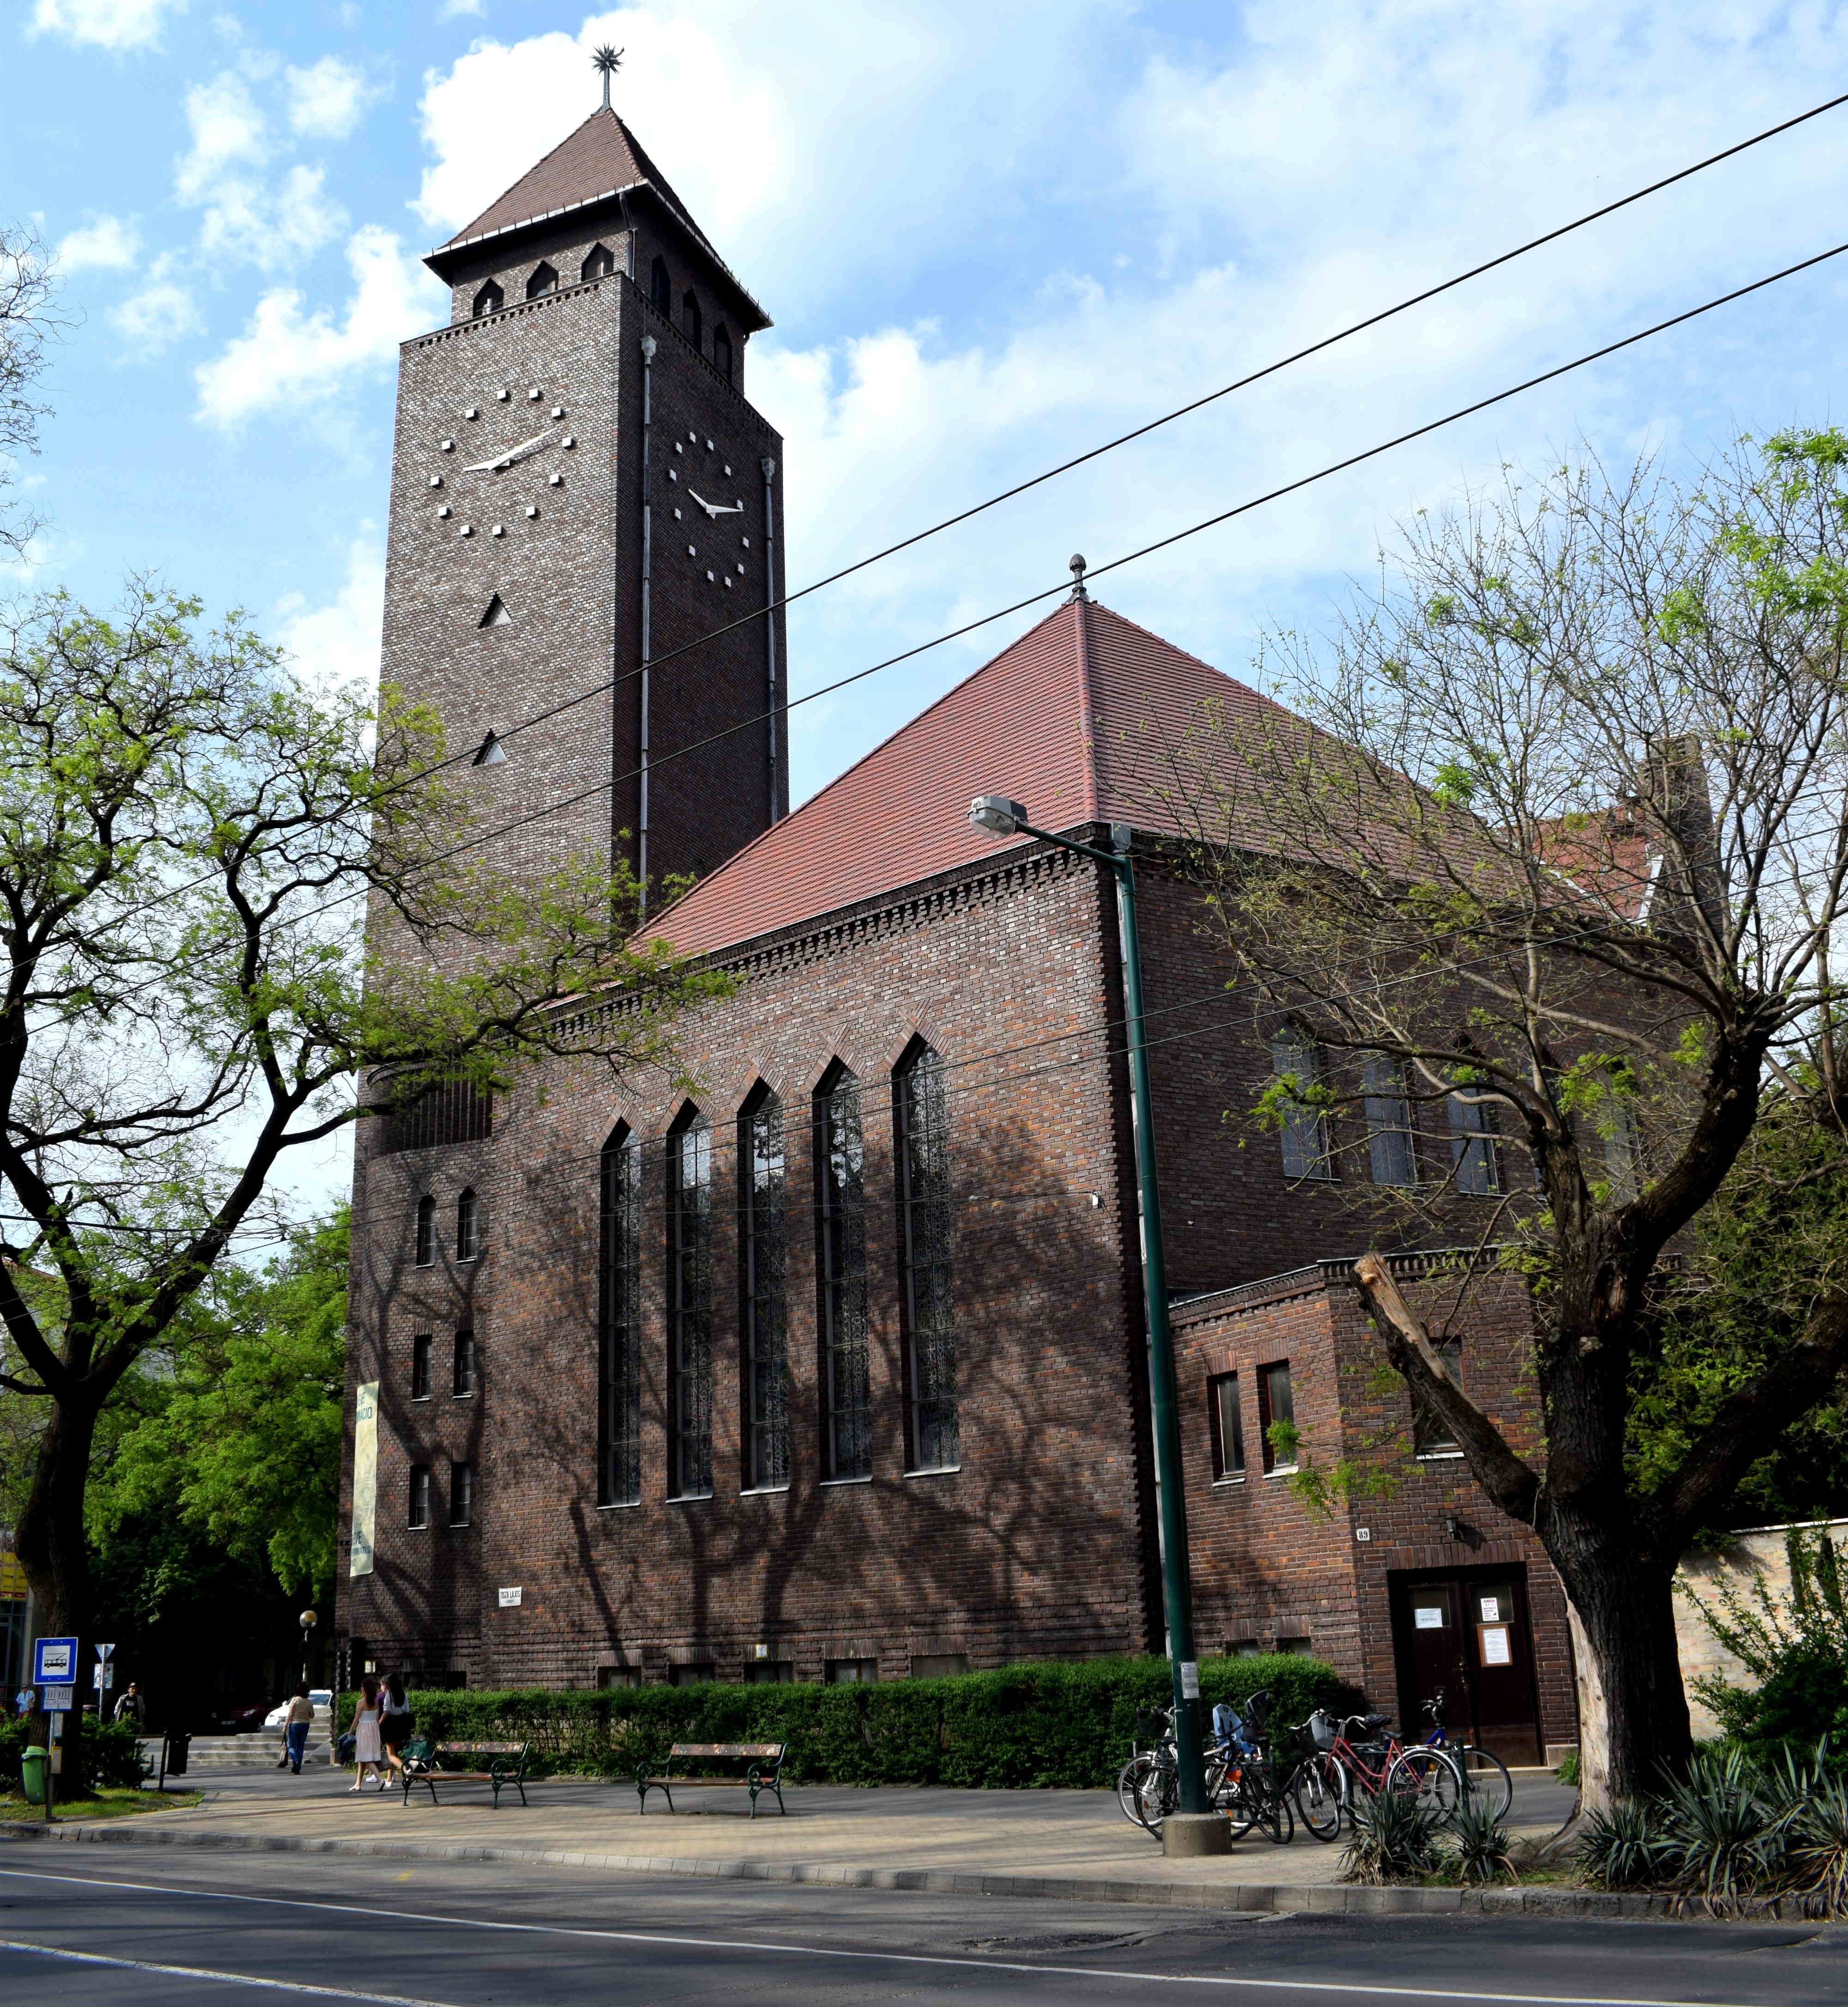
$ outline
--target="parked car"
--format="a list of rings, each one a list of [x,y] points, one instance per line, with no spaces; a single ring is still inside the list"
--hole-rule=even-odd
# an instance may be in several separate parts
[[[330,1689],[311,1688],[309,1695],[316,1723],[331,1714],[334,1696]],[[291,1702],[287,1698],[265,1716],[262,1726],[266,1730],[277,1730],[285,1727]]]
[[[233,1734],[255,1731],[261,1728],[268,1710],[267,1703],[260,1701],[246,1704],[222,1704],[212,1713],[210,1732]]]

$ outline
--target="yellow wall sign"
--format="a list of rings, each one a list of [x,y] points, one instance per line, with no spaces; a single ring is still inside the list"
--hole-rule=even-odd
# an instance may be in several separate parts
[[[0,1600],[25,1600],[28,1593],[28,1587],[24,1570],[16,1554],[8,1550],[0,1552]]]
[[[355,1446],[349,1569],[351,1578],[369,1575],[373,1571],[377,1473],[378,1382],[362,1383],[358,1388],[355,1420]]]

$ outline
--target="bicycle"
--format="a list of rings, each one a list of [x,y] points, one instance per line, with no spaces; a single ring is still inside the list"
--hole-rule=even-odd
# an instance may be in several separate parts
[[[1453,1743],[1448,1735],[1446,1719],[1447,1690],[1440,1687],[1424,1704],[1423,1710],[1433,1725],[1425,1744],[1447,1754],[1459,1768],[1465,1791],[1473,1799],[1493,1803],[1494,1818],[1504,1818],[1512,1805],[1513,1785],[1506,1764],[1493,1752],[1468,1743]]]
[[[1119,1807],[1126,1818],[1158,1838],[1164,1818],[1178,1806],[1178,1773],[1175,1748],[1171,1708],[1139,1712],[1130,1758],[1120,1772],[1116,1786]],[[1147,1737],[1153,1745],[1146,1750],[1136,1746]]]
[[[1275,1843],[1287,1843],[1294,1836],[1294,1818],[1288,1797],[1288,1776],[1281,1780],[1261,1741],[1255,1747],[1226,1736],[1215,1738],[1203,1752],[1205,1791],[1209,1805],[1227,1815],[1233,1838],[1242,1838],[1261,1823]],[[1119,1807],[1125,1816],[1159,1839],[1165,1818],[1178,1808],[1179,1790],[1171,1709],[1160,1709],[1138,1714],[1132,1755],[1119,1772],[1116,1787]],[[1248,1698],[1244,1727],[1261,1737],[1270,1697],[1267,1689]],[[1146,1749],[1136,1746],[1147,1738],[1152,1746]]]
[[[1344,1810],[1352,1826],[1356,1788],[1373,1796],[1388,1790],[1436,1806],[1443,1820],[1451,1819],[1465,1790],[1460,1766],[1450,1752],[1423,1744],[1405,1746],[1389,1727],[1387,1714],[1348,1716],[1337,1727],[1319,1709],[1307,1723],[1316,1752],[1298,1769],[1295,1795],[1297,1812],[1313,1836],[1327,1843],[1336,1836]]]
[[[1295,1822],[1289,1791],[1295,1770],[1284,1771],[1268,1731],[1270,1691],[1262,1688],[1247,1697],[1239,1737],[1228,1737],[1217,1741],[1207,1780],[1209,1801],[1226,1813],[1233,1839],[1242,1839],[1261,1824],[1274,1844],[1287,1844],[1294,1838]]]

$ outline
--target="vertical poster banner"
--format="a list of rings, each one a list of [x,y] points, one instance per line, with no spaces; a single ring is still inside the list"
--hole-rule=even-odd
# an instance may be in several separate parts
[[[357,1389],[349,1571],[352,1578],[373,1572],[377,1469],[378,1381],[362,1384]]]

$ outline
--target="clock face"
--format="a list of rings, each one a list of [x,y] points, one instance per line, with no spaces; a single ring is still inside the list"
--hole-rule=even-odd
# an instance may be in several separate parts
[[[538,384],[521,390],[505,384],[491,386],[473,402],[458,408],[454,431],[435,442],[436,461],[426,480],[436,519],[460,538],[502,538],[542,521],[547,500],[567,485],[567,467],[578,444],[567,411]]]
[[[672,440],[666,474],[672,520],[684,535],[684,563],[696,576],[701,574],[715,591],[731,590],[744,584],[751,546],[747,507],[749,485],[740,471],[742,458],[734,464],[714,440],[694,431]]]

